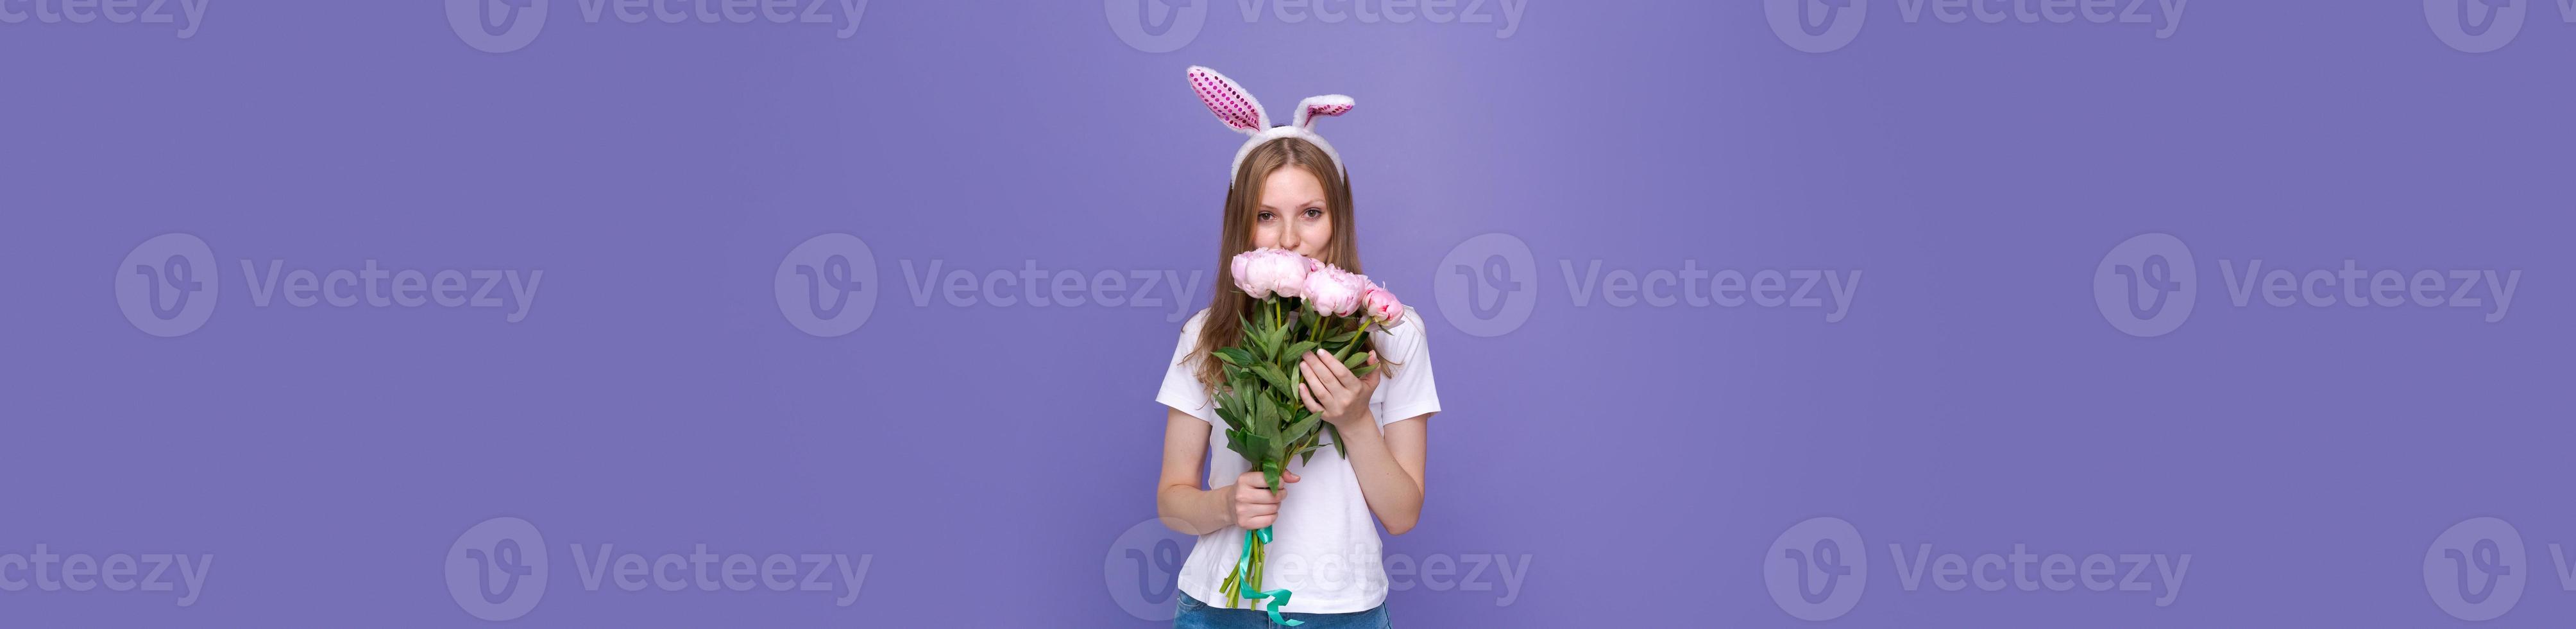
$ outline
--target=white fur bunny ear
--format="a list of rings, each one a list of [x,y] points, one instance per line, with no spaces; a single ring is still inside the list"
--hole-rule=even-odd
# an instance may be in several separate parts
[[[1223,75],[1207,67],[1191,66],[1188,73],[1193,89],[1214,114],[1228,127],[1245,134],[1257,134],[1270,127],[1269,118],[1257,100],[1247,90]],[[1300,111],[1298,119],[1303,120],[1306,114]]]
[[[1316,117],[1338,116],[1350,111],[1356,103],[1348,96],[1336,94],[1310,97],[1303,100],[1294,116],[1294,126],[1312,131]]]

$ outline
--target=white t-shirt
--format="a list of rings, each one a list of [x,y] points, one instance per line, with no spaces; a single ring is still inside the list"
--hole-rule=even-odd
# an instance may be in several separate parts
[[[1376,521],[1367,506],[1352,466],[1328,444],[1317,450],[1309,463],[1292,458],[1285,469],[1302,477],[1289,486],[1273,528],[1273,539],[1266,547],[1262,590],[1289,588],[1291,601],[1279,611],[1303,613],[1344,613],[1366,611],[1383,603],[1388,591]],[[1405,323],[1391,330],[1371,333],[1381,361],[1399,363],[1380,378],[1369,407],[1380,426],[1440,411],[1422,319],[1408,308]],[[1207,312],[1203,310],[1185,324],[1157,401],[1210,423],[1208,486],[1233,485],[1237,476],[1251,469],[1244,457],[1227,448],[1225,430],[1196,375],[1197,362],[1190,359]],[[1245,530],[1232,525],[1199,538],[1178,576],[1178,589],[1215,607],[1227,600],[1221,586],[1242,555]]]

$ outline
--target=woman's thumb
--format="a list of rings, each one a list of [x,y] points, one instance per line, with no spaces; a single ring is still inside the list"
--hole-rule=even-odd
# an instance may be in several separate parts
[[[1299,481],[1299,476],[1291,472],[1283,472],[1283,480],[1289,483],[1293,483]]]

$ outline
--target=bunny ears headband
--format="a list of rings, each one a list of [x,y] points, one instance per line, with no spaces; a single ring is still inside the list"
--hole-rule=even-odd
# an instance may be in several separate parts
[[[1273,127],[1265,110],[1247,90],[1223,75],[1209,68],[1193,66],[1188,71],[1192,87],[1222,123],[1238,132],[1249,135],[1250,139],[1239,149],[1227,174],[1230,185],[1249,153],[1262,144],[1281,138],[1298,138],[1314,144],[1329,157],[1346,180],[1347,168],[1333,147],[1312,130],[1317,118],[1342,115],[1354,108],[1353,98],[1342,95],[1311,96],[1299,103],[1291,124]]]

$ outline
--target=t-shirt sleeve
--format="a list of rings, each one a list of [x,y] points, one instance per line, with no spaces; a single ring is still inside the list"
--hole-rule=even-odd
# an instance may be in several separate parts
[[[1427,324],[1408,306],[1405,323],[1392,330],[1377,332],[1375,338],[1384,360],[1396,363],[1379,384],[1386,394],[1383,403],[1383,410],[1376,419],[1381,426],[1441,411],[1427,340]]]
[[[1217,420],[1204,386],[1197,380],[1195,373],[1198,362],[1191,359],[1201,327],[1207,316],[1207,311],[1201,311],[1185,324],[1171,358],[1156,401],[1212,424]]]

